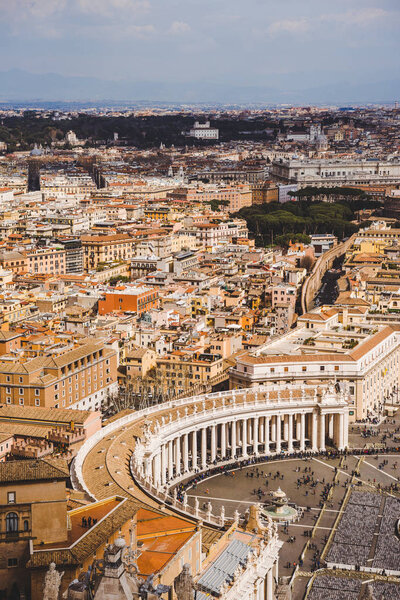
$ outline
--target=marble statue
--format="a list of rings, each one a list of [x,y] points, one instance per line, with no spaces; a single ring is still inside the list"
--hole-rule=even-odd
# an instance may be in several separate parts
[[[65,572],[60,573],[56,570],[56,566],[53,561],[50,565],[45,577],[43,596],[43,600],[58,600],[59,593],[59,589],[61,584],[61,580]]]
[[[174,580],[174,589],[178,600],[194,600],[194,591],[195,587],[192,575],[191,574],[191,569],[189,564],[184,564],[181,572]]]

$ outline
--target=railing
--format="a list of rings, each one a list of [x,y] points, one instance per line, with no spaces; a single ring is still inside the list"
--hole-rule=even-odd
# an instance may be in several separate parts
[[[279,406],[283,408],[293,406],[300,401],[305,403],[310,402],[314,404],[319,400],[314,386],[295,386],[295,390],[302,389],[301,398],[283,398],[279,397],[279,391],[287,390],[288,386],[260,386],[252,389],[223,391],[186,398],[177,399],[143,409],[132,413],[114,421],[92,435],[80,448],[71,466],[71,480],[75,488],[83,490],[91,497],[95,499],[86,486],[83,475],[83,464],[88,453],[105,437],[133,422],[142,420],[151,415],[157,414],[157,412],[202,403],[204,409],[195,415],[199,417],[210,413],[215,417],[217,411],[227,414],[233,414],[245,408],[275,407]],[[214,406],[207,409],[206,402],[212,400],[217,400],[222,398],[233,401],[225,403],[219,407]],[[180,416],[180,424],[188,422],[193,423],[194,414]],[[250,394],[254,395],[254,401],[237,403],[237,399],[245,398]],[[276,399],[270,396],[270,391],[278,391]],[[171,423],[165,423],[164,428]]]

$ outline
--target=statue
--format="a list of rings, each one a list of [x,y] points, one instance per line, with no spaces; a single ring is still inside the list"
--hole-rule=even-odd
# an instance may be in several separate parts
[[[184,564],[181,572],[174,580],[174,589],[178,600],[193,600],[194,596],[193,591],[194,593],[195,585],[191,573],[191,569],[189,564]]]
[[[60,573],[56,570],[56,566],[53,561],[50,565],[45,577],[43,596],[43,600],[58,600],[59,590],[61,584],[61,580],[65,572]]]

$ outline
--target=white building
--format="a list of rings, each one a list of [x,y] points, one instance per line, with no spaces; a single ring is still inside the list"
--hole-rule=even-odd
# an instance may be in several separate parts
[[[286,159],[280,158],[273,162],[270,170],[271,176],[286,183],[297,184],[301,187],[310,186],[351,185],[391,183],[400,183],[400,160],[389,161],[353,159],[314,159],[310,160]]]
[[[362,319],[357,323],[351,323],[345,308],[342,314],[335,308],[318,309],[299,318],[299,326],[277,340],[268,343],[253,352],[244,353],[236,359],[236,363],[230,374],[230,388],[236,389],[275,384],[288,385],[293,382],[310,385],[321,385],[333,381],[349,390],[350,420],[362,419],[381,415],[390,404],[397,402],[397,393],[400,383],[400,326],[395,324],[389,326],[369,323]]]
[[[189,130],[189,135],[198,139],[208,139],[219,140],[219,130],[216,128],[210,126],[210,121],[206,121],[203,125],[197,121],[194,124],[194,125],[190,131]]]

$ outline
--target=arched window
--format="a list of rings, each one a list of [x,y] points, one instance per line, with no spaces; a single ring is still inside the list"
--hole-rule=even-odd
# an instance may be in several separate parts
[[[18,532],[18,523],[19,521],[17,513],[13,512],[7,514],[6,519],[6,532],[9,533]]]
[[[24,531],[28,531],[29,529],[29,524],[28,520],[24,520]]]

